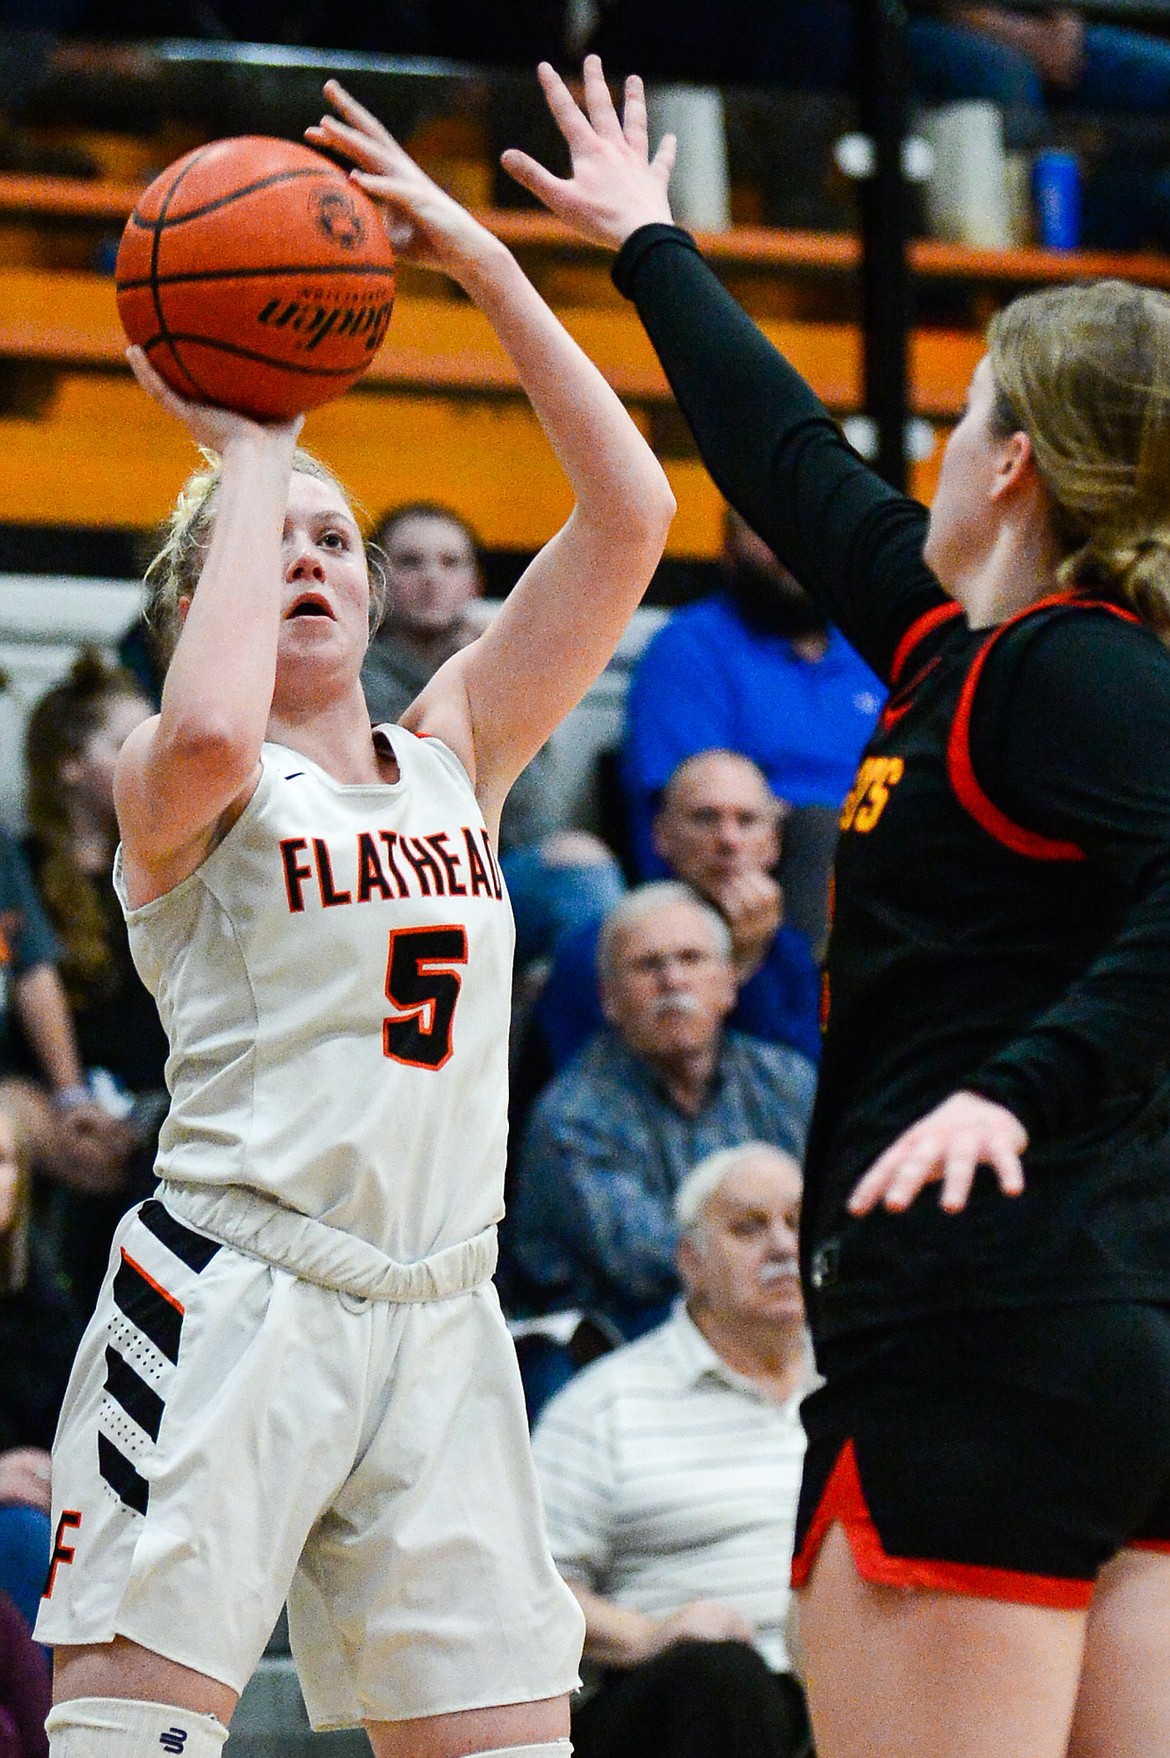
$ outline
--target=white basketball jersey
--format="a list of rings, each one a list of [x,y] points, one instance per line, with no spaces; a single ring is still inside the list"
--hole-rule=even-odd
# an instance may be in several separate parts
[[[342,785],[295,750],[265,744],[260,782],[244,813],[198,870],[162,898],[126,913],[134,962],[157,1002],[170,1045],[167,1076],[173,1102],[159,1142],[158,1176],[174,1183],[249,1186],[288,1207],[366,1240],[399,1261],[413,1261],[474,1235],[501,1215],[507,1116],[507,1050],[514,932],[506,892],[467,773],[447,747],[394,726],[386,729],[401,771],[397,784]],[[125,908],[120,855],[114,876]]]

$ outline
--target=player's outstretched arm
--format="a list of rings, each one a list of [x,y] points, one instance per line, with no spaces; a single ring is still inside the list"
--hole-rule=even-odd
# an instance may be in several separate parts
[[[584,66],[584,110],[552,69],[542,66],[540,78],[552,114],[571,153],[572,176],[559,179],[527,155],[513,150],[503,156],[504,167],[561,219],[592,241],[624,248],[616,268],[619,289],[634,303],[705,463],[721,492],[781,558],[879,674],[885,675],[908,625],[943,597],[921,558],[926,511],[897,495],[851,451],[812,389],[736,302],[684,232],[673,230],[665,183],[674,146],[668,138],[651,161],[642,125],[619,140],[605,119],[607,95],[601,62],[589,56]],[[632,99],[641,113],[641,87],[627,81],[627,117]]]
[[[370,114],[332,81],[326,92],[339,114],[307,132],[309,140],[349,156],[356,180],[386,208],[391,238],[409,259],[443,270],[460,284],[485,314],[508,355],[572,487],[576,505],[566,524],[536,557],[484,637],[441,669],[411,710],[404,724],[442,736],[468,764],[486,813],[497,810],[514,778],[606,665],[660,558],[675,503],[664,473],[611,388],[550,311],[503,244],[433,184]],[[602,81],[593,124],[625,139]],[[624,126],[644,138],[644,110],[636,103]]]
[[[124,745],[115,774],[115,796],[128,882],[135,902],[166,891],[200,863],[223,815],[254,782],[273,694],[281,596],[280,550],[292,459],[302,418],[267,427],[225,410],[184,401],[161,380],[139,349],[131,348],[128,356],[141,385],[166,411],[184,424],[197,444],[220,455],[222,466],[214,527],[196,592],[187,606],[183,628],[163,686],[161,713],[140,725]]]

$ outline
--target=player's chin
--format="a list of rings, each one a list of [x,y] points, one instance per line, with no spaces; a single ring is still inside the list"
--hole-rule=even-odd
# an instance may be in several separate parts
[[[285,618],[280,627],[279,648],[282,653],[290,655],[307,655],[340,649],[348,644],[348,638],[341,625],[332,617],[322,614],[297,616]]]
[[[282,625],[276,654],[276,683],[278,696],[291,690],[296,697],[306,697],[322,691],[331,692],[360,669],[364,649],[354,650],[350,641],[336,624],[320,618],[325,627],[315,629],[301,627],[302,618]]]

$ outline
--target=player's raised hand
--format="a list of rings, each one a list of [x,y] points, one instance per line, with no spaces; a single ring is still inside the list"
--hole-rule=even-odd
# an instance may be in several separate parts
[[[198,403],[181,397],[157,374],[142,347],[132,346],[126,350],[126,357],[140,385],[165,411],[186,426],[196,444],[221,456],[234,438],[259,437],[273,443],[286,445],[290,454],[304,420],[304,415],[295,416],[286,422],[266,424],[215,405]]]
[[[848,1204],[851,1214],[862,1215],[881,1205],[892,1211],[904,1211],[927,1184],[941,1181],[940,1207],[949,1212],[959,1212],[966,1204],[979,1164],[990,1165],[1004,1194],[1012,1197],[1024,1191],[1024,1176],[1020,1158],[1029,1141],[1024,1127],[1008,1109],[970,1092],[957,1092],[902,1134],[876,1161],[855,1187]]]
[[[335,111],[304,131],[308,142],[339,154],[352,162],[351,177],[382,207],[387,234],[398,255],[422,266],[438,269],[458,279],[461,270],[496,246],[494,238],[458,203],[443,191],[411,158],[378,119],[333,79],[323,89]]]
[[[649,155],[645,96],[641,79],[630,75],[625,84],[623,115],[619,118],[605,80],[600,58],[591,54],[584,61],[584,109],[579,106],[562,79],[548,63],[540,64],[539,76],[551,113],[572,154],[572,176],[560,179],[525,152],[509,148],[502,156],[502,167],[558,217],[591,241],[617,247],[642,224],[673,221],[666,191],[676,152],[675,136],[666,134],[652,160]]]

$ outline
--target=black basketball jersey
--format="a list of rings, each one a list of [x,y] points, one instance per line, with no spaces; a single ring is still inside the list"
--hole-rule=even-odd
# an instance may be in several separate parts
[[[1080,1125],[1050,1135],[1025,1156],[1027,1188],[1021,1199],[1004,1199],[989,1170],[981,1170],[966,1210],[944,1214],[928,1189],[905,1214],[848,1217],[843,1205],[860,1177],[886,1145],[950,1094],[965,1087],[1000,1098],[992,1069],[996,1054],[1059,1003],[1116,937],[1126,899],[1109,875],[1074,842],[1016,823],[983,791],[971,757],[971,723],[984,666],[1002,641],[1035,634],[1059,618],[1137,620],[1116,606],[1069,597],[1045,603],[991,631],[970,631],[956,604],[940,605],[913,623],[894,658],[888,701],[842,812],[836,871],[834,920],[823,990],[824,1056],[806,1168],[806,1270],[821,1331],[949,1304],[979,1305],[1038,1299],[1170,1296],[1170,1158],[1160,1066],[1104,1096]],[[1163,1217],[1153,1232],[1131,1239],[1126,1218],[1135,1202],[1155,1204]]]
[[[1163,1090],[1170,1053],[1170,652],[1119,606],[1069,598],[1042,604],[997,629],[972,630],[924,562],[927,510],[891,489],[851,450],[815,395],[723,288],[684,232],[655,223],[632,234],[615,262],[615,282],[635,302],[706,464],[721,489],[892,690],[843,812],[825,1000],[827,1029],[806,1171],[802,1250],[813,1330],[821,1336],[956,1306],[1131,1298],[1170,1301],[1170,1109]],[[1006,1105],[1028,1129],[1024,1195],[1009,1200],[984,1168],[961,1215],[944,1214],[931,1186],[903,1213],[848,1217],[844,1203],[859,1177],[900,1132],[964,1087]]]

